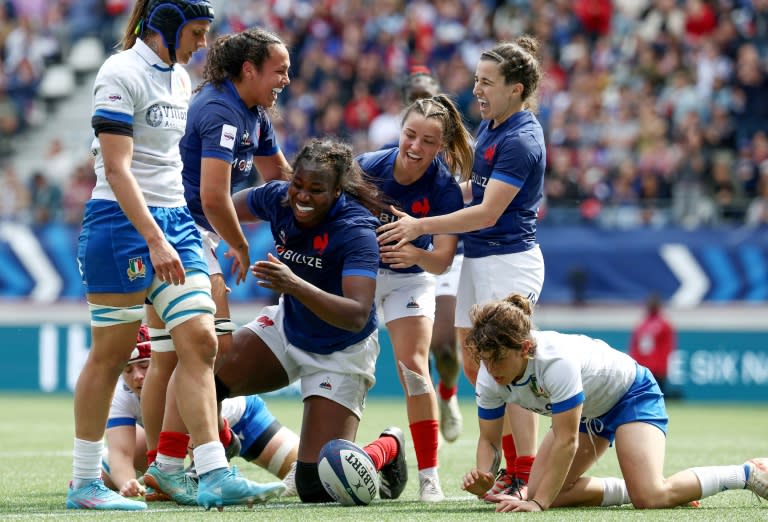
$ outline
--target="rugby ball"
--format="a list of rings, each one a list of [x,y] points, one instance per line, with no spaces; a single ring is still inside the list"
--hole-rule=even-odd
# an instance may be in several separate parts
[[[362,505],[369,505],[376,495],[379,487],[378,474],[373,462],[367,453],[358,445],[350,441],[342,439],[332,439],[321,448],[318,460],[318,471],[323,487],[334,500],[345,506]]]

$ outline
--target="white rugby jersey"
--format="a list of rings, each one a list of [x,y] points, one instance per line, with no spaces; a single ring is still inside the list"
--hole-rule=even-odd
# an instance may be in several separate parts
[[[118,381],[113,397],[108,416],[107,429],[120,426],[129,426],[142,425],[141,411],[139,397],[127,386],[121,374]]]
[[[612,348],[603,341],[582,335],[564,334],[552,331],[532,331],[537,344],[534,359],[528,361],[525,373],[517,383],[503,386],[496,382],[482,362],[478,375],[476,389],[478,411],[481,418],[492,419],[502,416],[505,403],[515,403],[527,409],[547,416],[569,410],[582,403],[582,418],[595,418],[604,414],[619,402],[634,382],[636,375],[636,362],[626,354]]]
[[[117,384],[113,397],[109,412],[107,424],[107,429],[120,426],[143,425],[139,398],[127,385],[121,375]],[[237,424],[245,413],[246,407],[246,396],[223,399],[221,407],[221,415],[227,419],[231,426]]]
[[[246,407],[247,405],[245,396],[237,396],[239,397],[234,397],[223,400],[221,404],[221,416],[225,418],[229,422],[229,426],[233,426],[239,422],[245,413]]]
[[[138,39],[133,47],[109,57],[99,70],[95,81],[93,97],[94,116],[132,125],[134,150],[131,165],[131,171],[137,180],[148,206],[177,207],[186,205],[181,175],[182,167],[179,144],[185,130],[189,100],[191,95],[191,80],[186,70],[178,64],[172,68],[165,64],[142,40]],[[95,137],[93,144],[97,182],[92,194],[93,199],[117,200],[106,179],[99,141]]]

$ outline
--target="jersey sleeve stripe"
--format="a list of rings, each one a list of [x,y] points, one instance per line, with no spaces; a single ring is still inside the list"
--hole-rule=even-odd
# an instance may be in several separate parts
[[[495,179],[502,182],[515,186],[517,188],[521,188],[524,182],[519,179],[502,173],[498,171],[494,171],[491,175],[491,179]]]
[[[128,417],[119,417],[117,418],[112,418],[108,419],[106,427],[108,429],[123,426],[136,426],[136,419]]]
[[[567,400],[552,404],[552,414],[561,413],[567,411],[583,403],[585,396],[583,391],[579,392],[579,393]]]
[[[110,111],[102,109],[97,109],[94,113],[94,118],[98,117],[123,123],[132,124],[133,122],[133,116],[129,114],[124,113],[115,111]]]
[[[376,279],[377,275],[376,272],[363,269],[347,269],[342,271],[342,277],[351,276],[356,276],[367,277],[371,278]]]
[[[503,417],[505,410],[505,404],[497,408],[488,409],[478,406],[478,417],[483,420],[495,420]]]

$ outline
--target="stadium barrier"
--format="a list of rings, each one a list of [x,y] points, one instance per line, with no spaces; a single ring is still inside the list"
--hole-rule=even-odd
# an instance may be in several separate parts
[[[591,227],[541,227],[539,237],[546,265],[545,283],[539,303],[543,305],[618,303],[633,304],[644,302],[652,290],[673,307],[690,308],[705,304],[749,303],[760,305],[768,302],[768,236],[763,229],[706,229],[691,231],[672,229],[605,230]],[[35,228],[11,222],[0,222],[0,299],[28,299],[41,303],[84,299],[84,292],[75,260],[79,227],[56,224]],[[269,228],[262,223],[245,227],[253,259],[261,259],[274,247]],[[246,303],[271,299],[270,291],[252,284],[231,286],[230,302]],[[226,246],[221,245],[219,258],[228,277],[232,260],[223,256]]]
[[[765,310],[761,307],[711,307],[692,310],[670,310],[668,316],[677,328],[679,349],[671,363],[670,384],[676,387],[683,399],[694,401],[768,401],[768,336],[765,330]],[[0,392],[20,392],[68,393],[73,390],[80,370],[87,356],[90,339],[86,305],[78,303],[43,306],[3,302],[0,306],[0,334],[4,340],[0,349],[4,377],[0,382]],[[537,310],[535,319],[539,328],[586,334],[601,338],[618,349],[627,350],[631,327],[642,317],[642,307],[554,307],[542,306]],[[396,397],[402,394],[386,329],[381,329],[381,353],[377,368],[377,382],[370,397]],[[241,325],[259,311],[259,305],[233,307],[233,319]],[[459,395],[471,401],[472,389],[462,376]]]

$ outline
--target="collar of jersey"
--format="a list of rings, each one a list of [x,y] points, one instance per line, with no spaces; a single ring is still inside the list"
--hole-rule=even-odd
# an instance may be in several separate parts
[[[245,103],[234,85],[230,79],[225,79],[223,83],[233,100],[236,100],[243,107],[247,110],[251,110]]]
[[[329,211],[328,216],[335,216],[346,203],[346,197],[344,192],[342,192],[339,197]]]
[[[133,47],[133,48],[141,58],[145,60],[150,66],[162,72],[169,72],[173,70],[173,67],[164,63],[155,52],[146,45],[141,39],[137,39]]]

